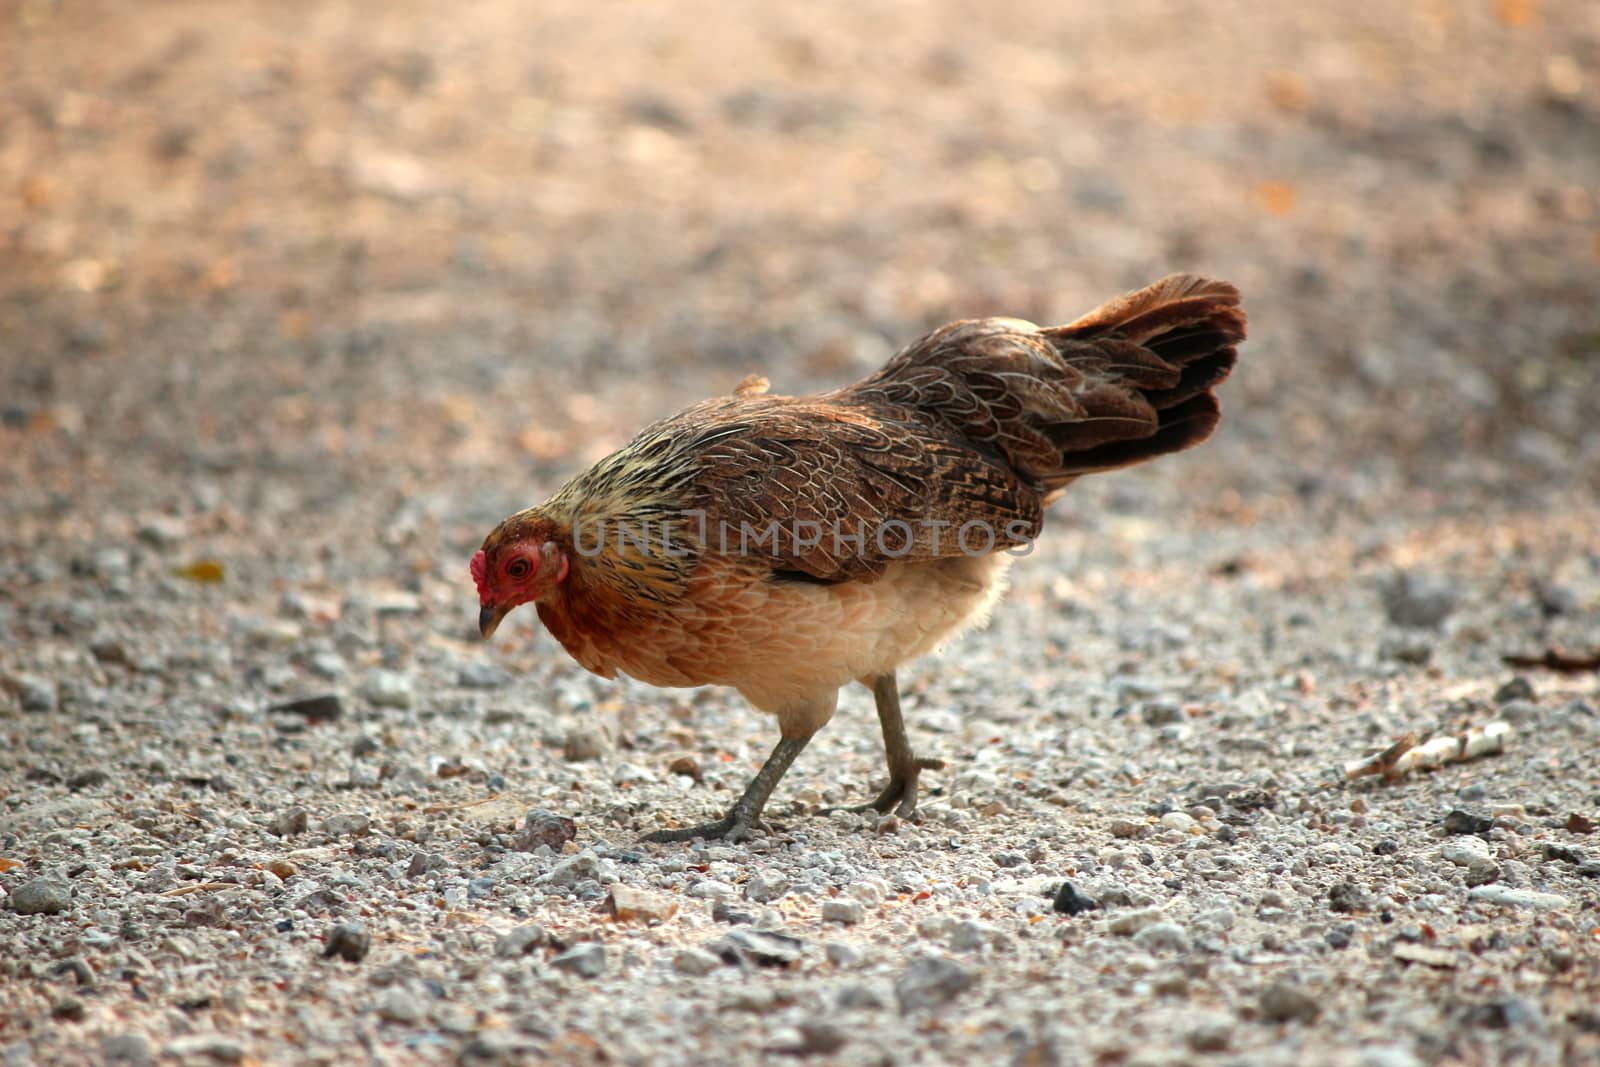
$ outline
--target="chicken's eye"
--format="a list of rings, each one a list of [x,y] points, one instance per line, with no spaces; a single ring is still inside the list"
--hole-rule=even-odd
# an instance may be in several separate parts
[[[526,577],[531,571],[531,565],[526,558],[515,558],[507,565],[506,572],[510,578],[519,580]]]

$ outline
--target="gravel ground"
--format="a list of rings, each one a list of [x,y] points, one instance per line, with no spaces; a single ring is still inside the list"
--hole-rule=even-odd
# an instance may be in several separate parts
[[[0,7],[0,1026],[4,1064],[147,1063],[902,1063],[1359,1065],[1600,1063],[1600,674],[1509,670],[1501,656],[1600,646],[1600,11],[1576,0],[1393,4],[866,4],[734,10],[695,1],[607,14],[534,3],[135,5],[31,0]],[[770,747],[775,727],[725,691],[663,691],[588,677],[521,613],[482,645],[466,561],[487,529],[662,414],[760,371],[786,392],[847,381],[929,325],[995,312],[1058,321],[1172,269],[1202,269],[1243,287],[1253,326],[1217,438],[1198,451],[1074,488],[989,627],[901,674],[914,742],[944,759],[915,823],[815,811],[866,796],[883,772],[870,695],[855,690],[778,790],[765,834],[739,846],[640,846],[643,831],[720,814]],[[1505,752],[1400,779],[1345,782],[1340,767],[1395,740],[1500,722],[1516,731]]]

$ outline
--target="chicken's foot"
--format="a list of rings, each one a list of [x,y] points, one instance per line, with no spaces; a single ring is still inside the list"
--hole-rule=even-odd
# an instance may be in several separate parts
[[[883,735],[886,758],[890,776],[888,784],[874,801],[842,809],[826,809],[860,812],[871,810],[886,813],[893,809],[898,817],[909,818],[916,810],[920,771],[944,769],[943,759],[916,757],[906,734],[900,706],[896,676],[891,672],[874,678],[872,685]]]
[[[745,839],[753,826],[757,825],[763,809],[779,781],[810,740],[810,735],[797,738],[782,738],[726,816],[715,822],[677,829],[656,831],[643,836],[640,841],[651,843],[669,843],[690,841],[696,838],[725,840],[731,843]]]

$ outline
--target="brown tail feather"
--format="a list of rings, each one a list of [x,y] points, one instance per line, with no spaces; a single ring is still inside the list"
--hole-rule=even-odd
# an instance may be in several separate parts
[[[1107,386],[1083,396],[1088,417],[1045,429],[1047,436],[1062,449],[1059,469],[1043,473],[1042,482],[1053,490],[1084,474],[1127,466],[1199,444],[1213,432],[1220,418],[1220,406],[1211,390],[1228,376],[1237,359],[1237,344],[1244,339],[1246,322],[1237,290],[1230,284],[1193,275],[1174,275],[1136,292],[1117,298],[1070,324],[1041,331],[1070,363],[1091,364],[1094,357],[1079,356],[1085,346],[1114,360],[1102,373]],[[1123,412],[1131,400],[1145,410],[1145,420],[1136,427],[1123,418],[1101,423],[1099,395],[1116,396],[1106,407]],[[1144,356],[1139,374],[1119,373],[1129,349],[1138,349]],[[1097,437],[1083,433],[1083,423],[1108,430]],[[1164,372],[1151,374],[1150,362]]]
[[[1042,330],[1017,320],[989,319],[954,322],[907,347],[876,374],[841,393],[913,408],[942,423],[950,432],[1001,457],[1026,482],[1052,499],[1057,491],[1081,475],[1126,466],[1199,444],[1214,430],[1220,411],[1212,389],[1227,377],[1236,359],[1236,346],[1245,336],[1245,316],[1233,285],[1191,275],[1175,275],[1118,298],[1070,324]]]

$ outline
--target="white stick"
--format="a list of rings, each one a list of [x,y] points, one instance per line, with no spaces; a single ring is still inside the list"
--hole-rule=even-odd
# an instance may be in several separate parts
[[[1369,775],[1380,774],[1390,781],[1416,769],[1437,767],[1445,763],[1463,761],[1502,752],[1513,733],[1510,724],[1504,721],[1496,721],[1480,727],[1475,727],[1461,734],[1436,738],[1418,746],[1415,733],[1409,733],[1385,751],[1363,759],[1346,763],[1343,768],[1347,780]]]

